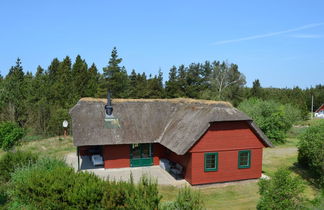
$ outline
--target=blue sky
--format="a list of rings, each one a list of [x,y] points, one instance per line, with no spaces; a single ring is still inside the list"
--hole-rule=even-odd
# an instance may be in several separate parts
[[[263,87],[288,87],[299,86],[304,88],[324,83],[323,76],[324,68],[324,1],[224,1],[139,1],[70,0],[66,1],[59,0],[53,1],[30,1],[2,0],[0,4],[0,70],[2,75],[6,75],[10,67],[15,64],[16,57],[21,57],[25,71],[35,72],[37,65],[47,68],[53,58],[57,57],[61,59],[67,55],[74,59],[78,53],[90,64],[94,62],[100,71],[107,65],[111,50],[115,45],[129,73],[133,69],[139,72],[155,74],[161,69],[166,80],[171,65],[189,64],[193,62],[202,62],[206,60],[224,60],[238,64],[240,70],[246,77],[248,86],[251,86],[253,80],[259,78]]]

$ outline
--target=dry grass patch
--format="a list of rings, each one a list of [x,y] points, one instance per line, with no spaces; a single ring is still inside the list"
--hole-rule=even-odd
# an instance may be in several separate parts
[[[74,145],[73,146],[72,138],[70,137],[65,138],[55,137],[51,137],[53,138],[49,138],[41,140],[27,142],[23,142],[18,146],[16,148],[17,150],[28,151],[35,153],[41,156],[53,157],[58,158],[62,158],[67,154],[76,151],[76,149]],[[1,150],[0,150],[0,158],[5,152]]]
[[[255,209],[258,199],[259,199],[257,182],[242,182],[244,183],[239,183],[227,186],[220,185],[206,188],[202,189],[194,189],[200,191],[207,209]],[[178,192],[178,188],[171,186],[159,186],[160,193],[163,195],[162,202],[174,200]]]

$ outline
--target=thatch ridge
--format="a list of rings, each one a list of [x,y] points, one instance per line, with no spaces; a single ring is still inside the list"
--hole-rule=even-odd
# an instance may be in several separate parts
[[[202,99],[182,98],[162,99],[141,99],[143,98],[135,99],[131,99],[115,98],[117,99],[112,99],[112,102],[115,103],[135,102],[164,102],[177,103],[196,104],[203,104],[212,105],[210,104],[218,105],[222,105],[226,107],[233,107],[231,103],[230,102],[222,101],[208,100]],[[84,97],[86,98],[81,98],[80,101],[85,101],[102,102],[106,103],[108,99],[104,98],[100,98]]]

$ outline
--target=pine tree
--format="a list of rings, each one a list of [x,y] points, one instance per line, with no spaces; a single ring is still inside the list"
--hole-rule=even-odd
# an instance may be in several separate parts
[[[11,67],[8,74],[5,79],[4,90],[5,93],[4,98],[6,103],[7,119],[16,122],[21,126],[23,126],[26,121],[25,110],[25,98],[26,96],[24,90],[24,76],[23,68],[21,65],[21,60],[17,57],[16,65]]]
[[[137,91],[137,81],[138,83],[137,78],[138,78],[135,70],[134,71],[134,68],[129,76],[129,82],[130,86],[129,91],[129,97],[132,98],[138,98]]]
[[[86,83],[85,97],[94,97],[96,94],[98,88],[99,76],[97,68],[95,64],[93,63],[90,68],[89,68],[87,73],[88,77],[87,84]]]
[[[45,74],[44,69],[40,66],[38,66],[37,69],[35,76],[33,79],[32,84],[32,94],[29,96],[27,101],[29,110],[28,111],[30,120],[29,126],[33,128],[34,128],[34,133],[39,134],[46,134],[48,123],[50,116],[50,106],[48,102],[47,96],[49,91],[47,87],[48,81],[48,75]]]
[[[161,71],[159,71],[158,76],[154,76],[154,77],[149,79],[147,82],[147,96],[150,98],[162,98],[164,97],[163,84],[163,76]]]
[[[166,81],[166,88],[165,86],[166,96],[169,98],[173,98],[177,97],[177,94],[179,90],[179,87],[177,75],[177,70],[176,66],[172,66],[170,70],[169,71],[169,79],[170,80]]]
[[[262,90],[259,79],[255,79],[257,80],[253,81],[253,85],[251,89],[251,94],[250,92],[251,97],[261,98],[262,96]]]
[[[81,97],[85,97],[86,96],[87,88],[88,88],[87,85],[89,78],[87,63],[82,59],[80,55],[77,55],[75,62],[72,67],[73,94],[73,96],[77,102]]]
[[[183,65],[181,65],[178,67],[177,74],[178,80],[177,78],[178,87],[176,95],[176,97],[188,97],[188,94],[186,92],[188,86],[187,79],[187,68]]]
[[[111,53],[111,57],[110,59],[107,67],[103,68],[103,75],[106,81],[106,89],[107,91],[107,87],[112,93],[113,97],[118,98],[123,98],[127,97],[129,84],[128,77],[126,70],[124,67],[120,67],[120,63],[122,62],[122,58],[118,58],[118,55],[116,47],[114,47]],[[101,93],[105,91],[101,89]],[[103,88],[105,87],[100,87]]]
[[[73,81],[71,75],[72,70],[71,69],[72,62],[69,56],[66,56],[60,64],[58,68],[58,79],[56,82],[56,97],[57,101],[55,103],[64,108],[69,108],[70,104],[74,104],[77,100],[73,97],[73,92],[71,91],[73,86]]]

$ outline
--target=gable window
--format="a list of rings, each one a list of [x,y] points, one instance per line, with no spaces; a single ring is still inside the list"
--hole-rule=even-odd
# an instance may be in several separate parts
[[[249,150],[243,150],[238,152],[238,168],[250,168],[251,160],[251,151]]]
[[[206,172],[213,171],[217,171],[218,167],[218,154],[217,152],[215,153],[205,153],[204,156],[204,169]]]

